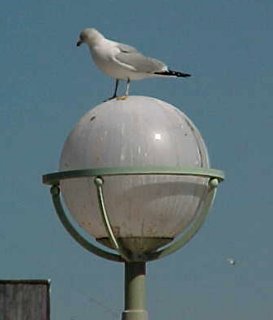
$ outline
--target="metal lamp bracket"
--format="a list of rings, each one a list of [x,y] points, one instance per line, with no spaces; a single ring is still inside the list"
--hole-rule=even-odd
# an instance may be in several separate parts
[[[54,206],[57,214],[64,227],[73,238],[82,246],[89,251],[99,256],[113,261],[122,262],[150,261],[164,257],[178,250],[186,244],[197,232],[203,223],[213,202],[219,182],[224,181],[224,174],[222,171],[208,168],[192,168],[170,167],[158,167],[146,168],[106,168],[90,169],[66,171],[47,174],[43,176],[43,183],[51,185],[51,193]],[[205,203],[197,209],[196,218],[186,230],[182,233],[180,237],[167,246],[153,252],[137,256],[129,254],[119,243],[114,233],[109,216],[107,212],[103,192],[103,186],[104,182],[103,177],[108,176],[119,176],[122,175],[166,175],[197,176],[209,178],[207,194],[205,198]],[[60,180],[77,178],[81,177],[93,177],[97,192],[98,201],[101,214],[104,225],[112,245],[118,254],[115,254],[95,246],[78,232],[66,214],[61,201],[59,184]]]

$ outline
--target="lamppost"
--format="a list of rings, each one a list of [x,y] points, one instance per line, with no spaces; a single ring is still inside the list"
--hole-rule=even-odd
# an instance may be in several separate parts
[[[43,175],[43,182],[50,185],[53,202],[57,213],[62,223],[71,236],[86,249],[97,255],[110,260],[125,263],[125,304],[122,320],[147,320],[147,313],[145,303],[145,273],[146,262],[161,258],[178,250],[189,241],[202,225],[213,201],[218,184],[224,179],[224,172],[210,168],[208,156],[204,142],[199,132],[188,117],[178,109],[167,103],[153,98],[137,96],[130,96],[125,100],[110,100],[90,110],[78,123],[68,137],[64,145],[60,162],[60,172]],[[75,222],[96,240],[99,245],[83,236],[75,227]],[[61,195],[73,218],[68,217],[62,205]]]

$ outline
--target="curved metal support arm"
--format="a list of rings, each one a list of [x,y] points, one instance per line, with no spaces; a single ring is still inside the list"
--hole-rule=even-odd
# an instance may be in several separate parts
[[[94,180],[97,189],[97,193],[99,205],[103,222],[108,235],[112,244],[115,249],[126,262],[130,262],[130,260],[127,254],[126,253],[119,244],[117,239],[114,234],[107,211],[105,205],[104,197],[103,192],[103,186],[104,180],[100,177],[96,177]]]
[[[98,256],[114,261],[119,262],[124,262],[124,261],[119,255],[105,251],[95,246],[84,238],[74,227],[67,217],[62,205],[60,197],[60,190],[58,185],[53,185],[50,190],[51,191],[52,199],[56,212],[60,220],[68,233],[82,246],[87,250]]]
[[[168,246],[158,251],[151,253],[147,256],[148,260],[155,260],[166,256],[177,251],[190,241],[191,239],[198,231],[203,224],[210,209],[213,203],[216,193],[219,182],[217,178],[212,178],[209,182],[208,192],[205,198],[205,204],[199,208],[199,211],[196,218],[185,232],[181,236],[178,240],[172,243]]]

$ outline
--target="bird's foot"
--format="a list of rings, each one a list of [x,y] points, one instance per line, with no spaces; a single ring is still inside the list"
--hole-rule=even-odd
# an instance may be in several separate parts
[[[123,95],[125,96],[118,96],[117,95],[116,100],[126,100],[128,97],[128,95]]]
[[[115,95],[111,97],[110,97],[103,101],[106,102],[112,100],[118,97]]]

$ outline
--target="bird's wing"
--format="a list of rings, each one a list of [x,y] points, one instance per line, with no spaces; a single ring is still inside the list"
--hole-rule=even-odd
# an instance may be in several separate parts
[[[117,43],[116,42],[117,46],[121,52],[128,53],[136,52],[139,51],[135,48],[129,45],[121,43]]]
[[[167,66],[162,62],[156,59],[150,58],[145,56],[136,50],[135,48],[128,46],[127,51],[126,50],[126,46],[122,51],[122,48],[118,47],[120,48],[120,52],[115,56],[117,62],[123,65],[127,65],[131,70],[141,73],[153,73],[162,71],[167,70]]]

